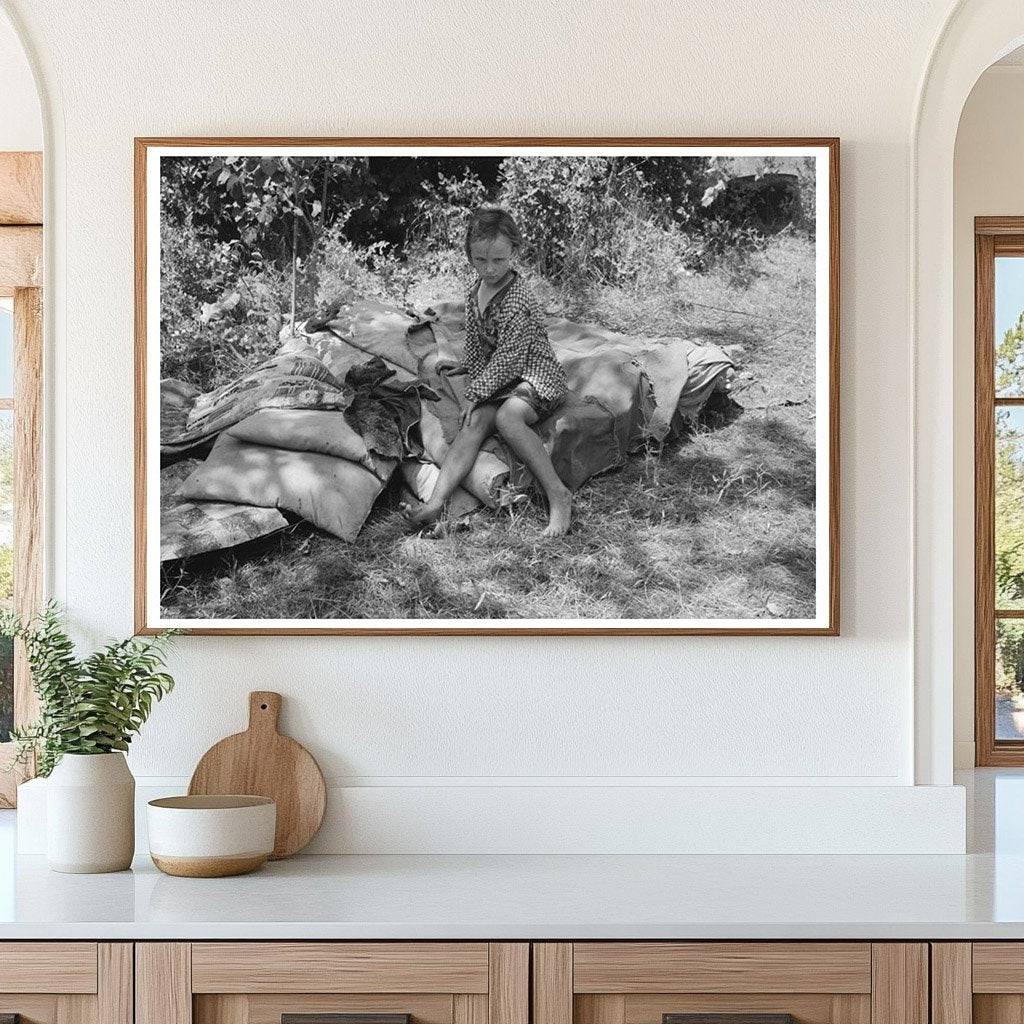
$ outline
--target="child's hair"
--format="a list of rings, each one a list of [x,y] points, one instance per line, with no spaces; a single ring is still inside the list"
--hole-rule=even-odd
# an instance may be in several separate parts
[[[471,258],[471,245],[479,240],[492,241],[500,236],[506,237],[516,252],[524,242],[521,233],[512,216],[503,208],[496,206],[482,206],[473,211],[469,219],[466,236],[465,247],[467,258]]]

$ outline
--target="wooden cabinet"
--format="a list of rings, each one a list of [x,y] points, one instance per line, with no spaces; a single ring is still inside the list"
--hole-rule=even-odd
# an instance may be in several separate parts
[[[0,946],[0,1016],[15,1014],[22,1024],[132,1024],[133,947],[130,943],[60,942],[2,942]]]
[[[1024,942],[978,942],[974,943],[931,943],[932,971],[931,999],[933,1024],[1008,1024],[1024,1020]]]
[[[409,1014],[411,1024],[529,1024],[529,947],[527,943],[443,942],[350,943],[328,942],[205,942],[201,943],[139,943],[136,947],[136,1024],[281,1024],[282,1016],[337,1014]]]
[[[599,943],[538,943],[533,946],[533,1024],[669,1024],[666,1014],[743,1014],[743,1024],[756,1024],[756,1015],[791,1014],[797,1024],[928,1024],[928,949],[925,943],[805,942],[692,942],[605,942]]]

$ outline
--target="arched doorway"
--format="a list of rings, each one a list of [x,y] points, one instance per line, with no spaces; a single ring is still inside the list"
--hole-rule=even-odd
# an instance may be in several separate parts
[[[1024,42],[1024,8],[1018,0],[962,0],[952,10],[939,35],[923,77],[912,132],[910,178],[913,191],[910,218],[913,293],[908,316],[914,351],[914,653],[915,675],[915,780],[920,784],[950,784],[953,770],[954,610],[955,577],[954,566],[955,517],[953,391],[954,333],[953,215],[954,201],[953,159],[957,130],[965,103],[979,76],[995,61]],[[971,579],[962,582],[973,589]]]

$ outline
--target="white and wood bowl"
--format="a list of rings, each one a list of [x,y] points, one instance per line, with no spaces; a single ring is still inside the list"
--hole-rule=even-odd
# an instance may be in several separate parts
[[[276,820],[276,804],[272,799],[258,796],[217,794],[160,798],[148,802],[147,813],[150,851],[153,862],[162,871],[170,875],[189,877],[221,877],[248,873],[260,867],[270,856],[274,848]]]

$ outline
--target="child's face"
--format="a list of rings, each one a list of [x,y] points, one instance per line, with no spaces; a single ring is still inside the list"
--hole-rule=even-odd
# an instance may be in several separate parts
[[[473,241],[470,245],[470,261],[475,271],[485,283],[491,285],[500,280],[509,270],[514,250],[511,241],[500,235],[493,239]]]

